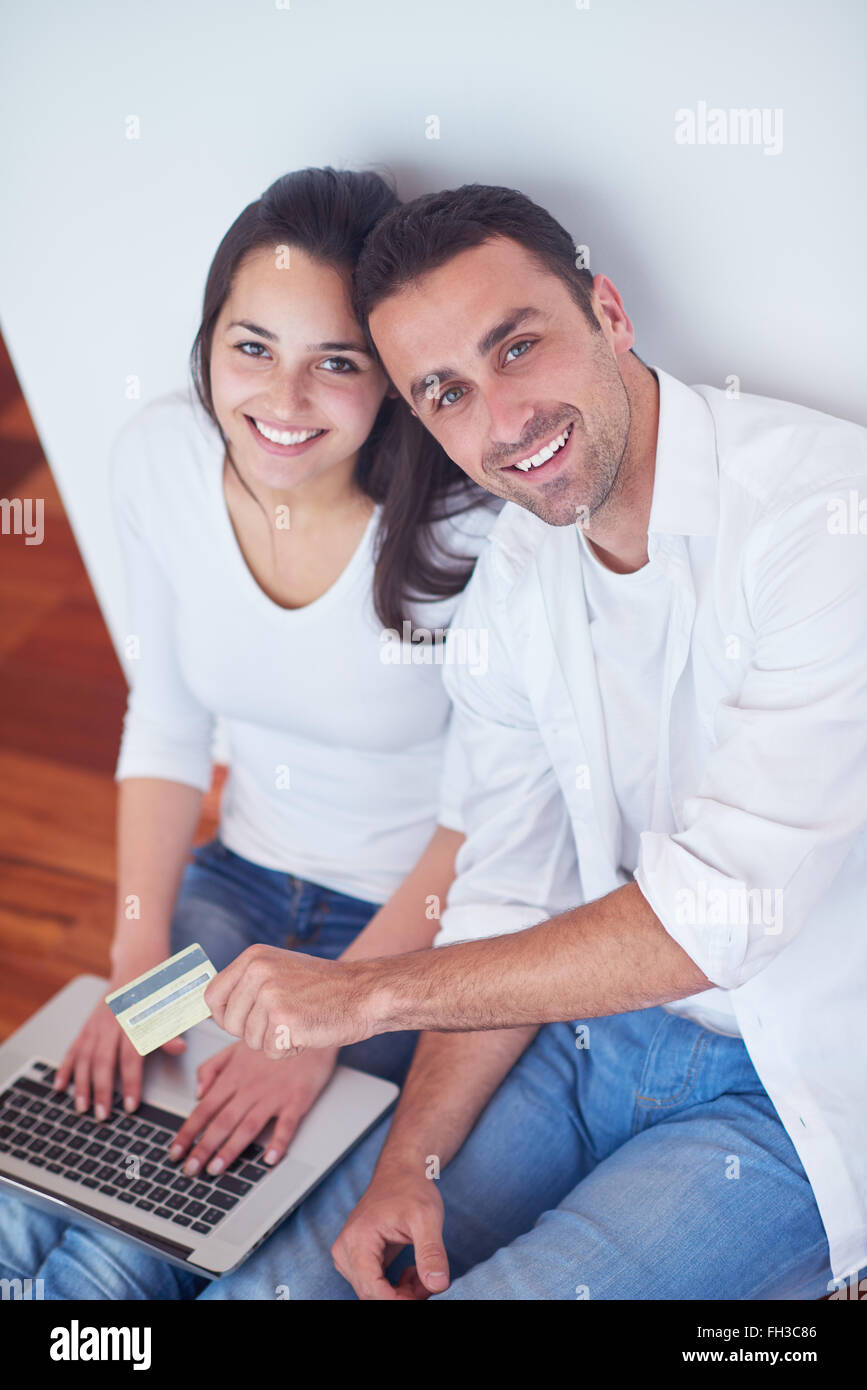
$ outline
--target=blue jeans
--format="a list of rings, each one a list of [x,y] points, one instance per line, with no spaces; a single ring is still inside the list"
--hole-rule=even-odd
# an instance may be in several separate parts
[[[219,971],[251,944],[261,942],[326,958],[337,958],[376,913],[379,906],[252,863],[227,849],[218,838],[194,851],[192,863],[185,870],[172,921],[171,953],[198,941]],[[41,1277],[46,1299],[160,1299],[193,1298],[207,1285],[207,1279],[171,1265],[106,1231],[74,1225],[0,1192],[0,1277]],[[341,1049],[339,1061],[402,1084],[411,1061],[418,1034],[405,1032],[382,1035]]]
[[[492,1097],[463,1146],[438,1179],[445,1208],[444,1236],[452,1283],[434,1299],[501,1300],[720,1300],[817,1299],[830,1292],[832,1279],[826,1234],[805,1171],[740,1039],[716,1034],[659,1007],[584,1021],[590,1046],[579,1048],[576,1027],[563,1023],[544,1026]],[[354,1299],[354,1291],[333,1267],[329,1249],[367,1186],[390,1123],[388,1117],[237,1271],[213,1282],[199,1296],[204,1299],[273,1300],[278,1285],[288,1285],[290,1299]],[[392,1283],[414,1257],[408,1248],[389,1266]]]

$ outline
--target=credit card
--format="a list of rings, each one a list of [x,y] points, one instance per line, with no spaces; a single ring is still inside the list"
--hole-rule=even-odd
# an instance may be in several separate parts
[[[105,1001],[140,1055],[144,1056],[212,1014],[204,1000],[204,989],[217,972],[200,945],[193,944],[106,996]]]

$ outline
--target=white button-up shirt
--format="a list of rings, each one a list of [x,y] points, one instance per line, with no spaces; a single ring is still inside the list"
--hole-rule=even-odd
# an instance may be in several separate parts
[[[683,383],[656,367],[660,390],[659,430],[647,549],[671,579],[670,621],[665,652],[653,807],[635,866],[623,866],[621,817],[612,785],[606,740],[617,728],[616,693],[607,692],[603,719],[582,580],[582,548],[576,527],[553,527],[513,503],[502,509],[454,619],[457,639],[443,669],[454,708],[445,775],[462,783],[465,840],[435,946],[517,930],[607,894],[634,877],[664,927],[729,1000],[755,1068],[801,1158],[825,1224],[835,1278],[867,1265],[867,656],[867,429],[791,403]]]

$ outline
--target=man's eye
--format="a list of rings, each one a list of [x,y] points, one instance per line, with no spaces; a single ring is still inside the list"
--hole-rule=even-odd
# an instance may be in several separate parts
[[[532,340],[523,340],[522,342],[514,344],[507,350],[506,358],[508,361],[509,353],[516,352],[520,349],[525,349],[533,346]],[[527,355],[522,350],[518,355]]]
[[[447,405],[454,404],[454,401],[449,401],[448,397],[452,396],[457,392],[463,393],[463,388],[453,387],[455,388],[449,388],[445,391],[441,393],[439,399],[440,405]],[[462,398],[459,394],[458,399]]]
[[[332,357],[326,360],[322,365],[327,367],[327,363],[337,363],[342,365],[339,368],[335,369],[333,374],[346,374],[344,368],[349,372],[353,372],[358,370],[354,363],[342,357]],[[331,372],[333,368],[326,368]]]
[[[256,358],[263,353],[267,355],[267,350],[263,344],[256,342],[243,342],[235,345],[238,350],[244,355]],[[252,348],[252,352],[247,350]]]

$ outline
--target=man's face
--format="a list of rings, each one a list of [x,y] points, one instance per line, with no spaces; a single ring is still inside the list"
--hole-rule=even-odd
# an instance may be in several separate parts
[[[499,236],[456,256],[379,304],[370,315],[369,330],[395,386],[455,463],[486,490],[521,505],[552,525],[589,524],[609,496],[627,443],[630,420],[629,400],[620,371],[620,357],[632,346],[633,334],[614,286],[602,276],[595,277],[593,302],[602,331],[594,333],[563,281],[539,266],[523,245]]]

